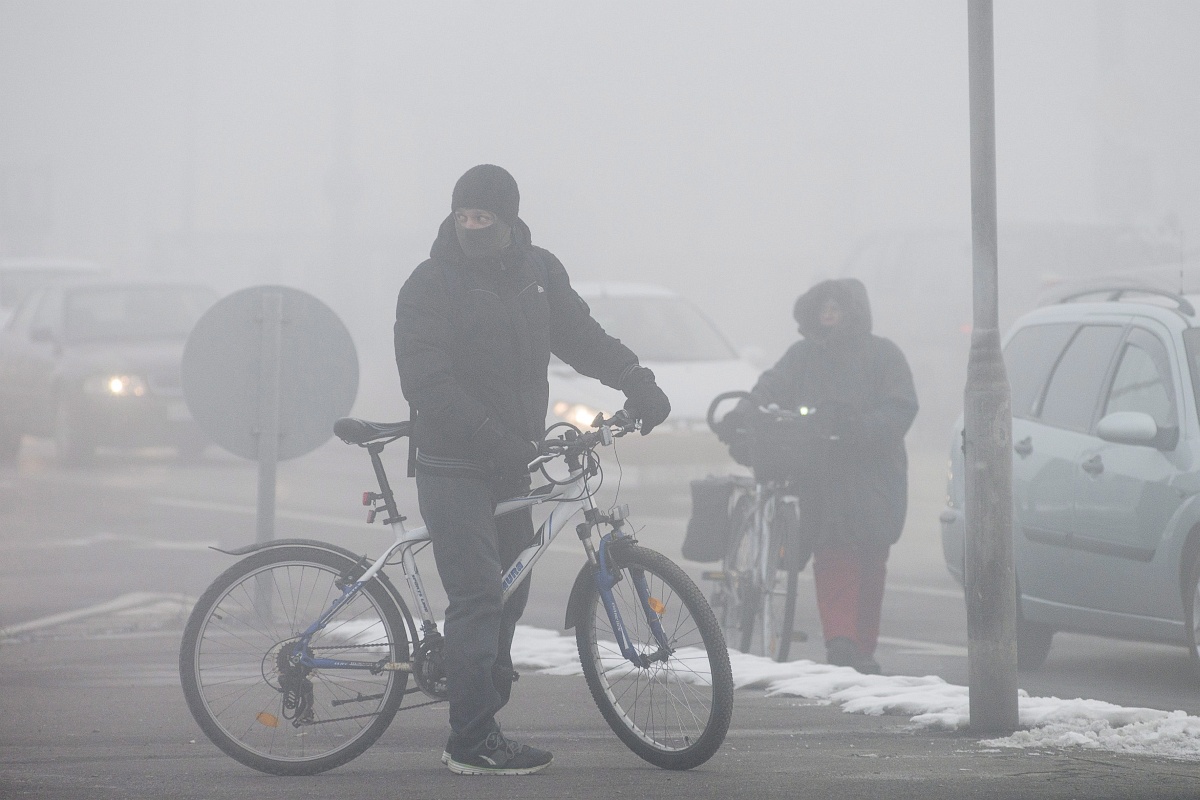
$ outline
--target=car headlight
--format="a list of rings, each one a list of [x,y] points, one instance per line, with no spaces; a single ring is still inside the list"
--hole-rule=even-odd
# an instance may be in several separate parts
[[[106,374],[91,377],[84,382],[83,388],[86,393],[95,395],[115,397],[141,397],[147,393],[147,384],[140,376],[120,374]]]
[[[563,401],[556,401],[552,408],[553,412],[558,418],[582,428],[590,427],[592,423],[600,412],[584,403],[570,403]]]

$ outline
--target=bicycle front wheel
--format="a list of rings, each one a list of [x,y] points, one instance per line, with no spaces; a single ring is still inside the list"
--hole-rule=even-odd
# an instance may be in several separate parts
[[[267,773],[285,775],[314,774],[344,764],[366,750],[390,724],[405,694],[408,673],[395,670],[396,663],[408,661],[409,644],[402,610],[377,579],[355,592],[311,639],[305,651],[300,636],[341,597],[346,574],[356,565],[352,559],[323,549],[299,545],[273,548],[250,555],[224,572],[200,598],[185,627],[180,656],[180,674],[188,707],[204,732],[222,751],[244,764]],[[340,666],[311,667],[303,662],[309,657],[339,660]]]
[[[760,629],[763,645],[763,654],[779,662],[787,661],[790,653],[790,646],[794,638],[794,623],[799,571],[796,554],[790,551],[798,546],[798,520],[796,506],[779,495],[772,495],[767,501],[764,514],[764,525],[768,533],[769,548],[766,557],[765,579],[763,585]]]
[[[781,510],[776,497],[770,495],[764,503],[759,520],[754,502],[748,500],[735,506],[733,530],[724,564],[724,589],[723,627],[742,652],[766,656],[780,662],[788,660],[793,635],[796,597],[798,592],[798,569],[786,551],[788,542],[775,532],[786,527],[775,523]]]
[[[658,767],[679,770],[692,768],[706,762],[722,744],[730,723],[734,688],[726,643],[713,613],[699,589],[679,567],[656,551],[630,545],[612,551],[619,578],[612,590],[620,624],[642,663],[635,665],[618,649],[616,631],[593,581],[587,589],[575,629],[583,671],[594,700],[613,731],[637,755]],[[650,623],[655,616],[665,634],[665,644],[657,639]],[[638,584],[646,588],[645,602]]]

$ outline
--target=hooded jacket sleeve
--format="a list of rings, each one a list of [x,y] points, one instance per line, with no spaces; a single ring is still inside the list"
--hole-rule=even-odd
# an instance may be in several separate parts
[[[802,375],[804,368],[804,342],[797,342],[791,346],[775,364],[762,373],[751,391],[759,405],[776,404],[783,408],[793,408],[797,403],[797,376]],[[751,402],[744,400],[743,404]]]
[[[853,444],[867,448],[885,447],[902,441],[913,422],[919,407],[911,371],[902,351],[891,341],[876,337],[874,341],[875,351],[875,388],[857,418],[844,434]]]
[[[606,385],[620,390],[625,388],[622,383],[638,364],[638,356],[618,339],[608,334],[591,315],[588,305],[571,286],[566,270],[551,252],[540,250],[547,266],[547,298],[550,310],[550,336],[551,352],[582,374],[597,379]]]
[[[424,421],[443,436],[485,453],[495,446],[497,429],[489,416],[489,409],[461,387],[453,376],[453,341],[451,301],[445,286],[434,273],[432,262],[425,262],[412,273],[399,292],[394,329],[395,357],[404,396]]]

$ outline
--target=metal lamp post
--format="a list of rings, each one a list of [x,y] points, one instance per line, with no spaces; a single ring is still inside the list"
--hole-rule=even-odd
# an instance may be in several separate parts
[[[1010,733],[1018,727],[1018,704],[1016,644],[1016,588],[1012,544],[1012,493],[1011,402],[1009,385],[1002,357],[998,317],[998,277],[992,0],[968,0],[974,322],[965,395],[966,564],[965,575],[968,635],[970,729],[978,733]]]

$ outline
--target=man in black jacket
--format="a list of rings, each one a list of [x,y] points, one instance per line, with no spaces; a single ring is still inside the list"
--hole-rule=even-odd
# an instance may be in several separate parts
[[[548,401],[548,362],[552,353],[579,371],[627,394],[626,409],[640,422],[643,436],[667,417],[671,406],[648,369],[639,365],[637,355],[602,329],[571,285],[564,267],[551,252],[532,245],[529,229],[518,216],[519,194],[515,179],[501,167],[484,164],[469,169],[454,186],[450,215],[442,224],[428,259],[416,268],[399,292],[394,332],[396,357],[403,393],[415,412],[413,435],[419,507],[433,542],[435,561],[449,601],[445,619],[445,658],[449,696],[451,733],[442,759],[459,774],[528,774],[542,769],[551,762],[551,753],[507,740],[493,717],[507,702],[515,676],[510,655],[513,633],[528,596],[529,579],[502,605],[501,571],[533,538],[530,510],[493,517],[497,502],[530,488],[528,464],[538,456]]]

